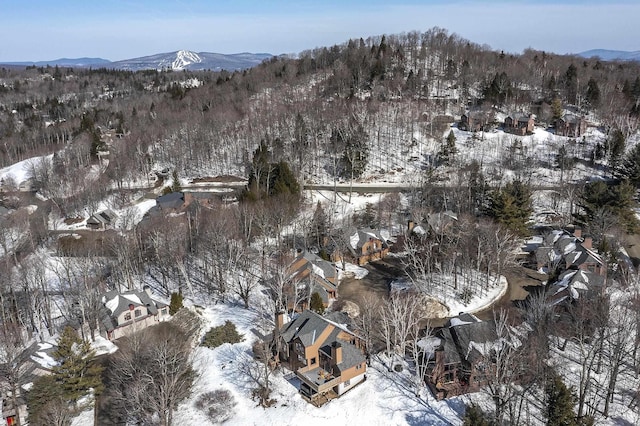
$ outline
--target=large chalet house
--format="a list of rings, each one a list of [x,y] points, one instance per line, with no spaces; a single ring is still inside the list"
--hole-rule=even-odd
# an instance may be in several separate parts
[[[499,342],[494,321],[482,321],[470,314],[462,314],[451,319],[436,334],[438,343],[428,364],[426,382],[435,397],[440,399],[477,391],[487,384],[491,373],[495,368],[491,351],[499,346]]]
[[[576,138],[582,136],[585,132],[587,127],[587,123],[584,117],[579,117],[575,115],[571,114],[567,114],[561,118],[557,119],[554,124],[555,130],[556,135],[569,137]]]
[[[336,263],[346,260],[345,257],[353,261],[356,265],[361,266],[373,261],[383,259],[389,252],[388,235],[384,235],[381,231],[369,228],[365,229],[358,229],[351,227],[343,237],[346,241],[347,252],[343,253],[336,251],[332,254],[332,261]]]
[[[595,294],[600,294],[604,291],[605,277],[592,272],[581,270],[567,270],[560,274],[557,281],[551,285],[547,291],[547,295],[546,299],[549,304],[553,305],[557,305],[563,302],[571,302],[576,301],[583,297],[589,297]]]
[[[309,295],[318,292],[326,308],[331,302],[337,298],[338,276],[338,272],[333,264],[310,252],[300,250],[288,268],[288,274],[292,284],[284,290],[292,294],[295,289],[290,286],[299,287],[304,281],[308,280],[310,290]],[[288,294],[287,300],[287,311],[294,311],[301,310],[308,308],[306,300],[297,301],[294,295]]]
[[[301,382],[299,391],[306,400],[318,405],[343,394],[358,384],[365,380],[366,362],[360,339],[345,327],[329,320],[310,310],[306,310],[286,324],[284,313],[276,314],[276,325],[273,333],[264,339],[271,340],[278,362],[294,372]]]
[[[128,335],[165,320],[169,318],[169,309],[167,305],[159,301],[153,299],[149,287],[145,286],[144,291],[129,291],[122,293],[118,293],[115,289],[107,293],[102,297],[103,308],[100,313],[100,329],[101,335],[109,340],[114,340],[124,336]]]
[[[542,243],[535,252],[535,259],[538,270],[549,271],[557,269],[561,271],[570,270],[578,270],[588,272],[602,277],[606,276],[607,266],[603,259],[592,247],[592,238],[588,236],[582,236],[582,230],[576,227],[572,235],[566,231],[558,230],[554,230],[543,237]]]
[[[504,119],[504,123],[503,127],[505,132],[520,135],[522,136],[533,133],[535,125],[535,118],[533,115],[511,114]]]
[[[493,111],[489,110],[488,111],[480,110],[473,110],[461,115],[461,119],[458,126],[460,130],[470,131],[474,132],[487,130],[488,125],[493,121]]]

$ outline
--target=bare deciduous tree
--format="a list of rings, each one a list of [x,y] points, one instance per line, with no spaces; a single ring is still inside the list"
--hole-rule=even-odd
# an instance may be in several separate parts
[[[190,320],[178,321],[179,325],[174,324],[174,321],[163,323],[131,335],[115,355],[112,364],[107,371],[108,379],[108,391],[116,406],[125,414],[126,420],[144,423],[150,422],[157,415],[162,426],[172,426],[174,412],[181,401],[188,397],[197,374],[193,367],[193,339],[199,322]],[[183,309],[185,316],[197,315]]]

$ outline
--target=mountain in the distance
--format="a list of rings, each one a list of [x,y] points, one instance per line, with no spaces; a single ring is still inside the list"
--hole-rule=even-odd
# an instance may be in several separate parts
[[[633,61],[640,61],[640,51],[622,51],[602,49],[594,49],[583,52],[576,54],[579,56],[586,58],[598,57],[603,60],[610,61],[616,60]]]
[[[261,63],[264,59],[270,59],[273,55],[265,53],[247,53],[225,54],[202,52],[198,53],[186,50],[181,50],[174,52],[165,53],[111,62],[101,58],[83,58],[71,59],[65,58],[48,61],[26,62],[10,62],[0,63],[0,65],[19,66],[55,66],[89,68],[105,68],[134,71],[151,69],[164,70],[208,70],[219,71],[223,69],[230,71],[240,70],[250,68]]]
[[[108,67],[117,69],[134,71],[147,69],[198,70],[209,70],[218,71],[223,69],[231,71],[249,68],[259,64],[264,60],[272,57],[272,54],[260,53],[255,54],[251,53],[225,54],[200,52],[198,53],[186,50],[181,50],[176,52],[165,53],[113,62],[108,65]]]
[[[39,61],[33,62],[29,61],[15,62],[5,62],[1,65],[26,66],[36,66],[41,67],[49,65],[51,66],[74,67],[99,67],[106,66],[111,63],[109,60],[98,58],[90,58],[84,57],[82,58],[63,58],[47,61]]]

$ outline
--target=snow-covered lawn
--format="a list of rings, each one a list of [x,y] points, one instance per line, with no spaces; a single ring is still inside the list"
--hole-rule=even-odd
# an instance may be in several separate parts
[[[416,397],[407,372],[397,373],[388,371],[381,361],[375,359],[367,371],[367,380],[344,395],[319,408],[304,401],[298,393],[295,377],[286,370],[276,372],[272,377],[272,397],[277,401],[271,408],[261,408],[250,396],[256,385],[243,371],[245,365],[252,362],[251,344],[257,338],[249,331],[263,321],[256,311],[219,304],[205,309],[203,315],[208,323],[207,328],[223,324],[227,320],[233,321],[246,340],[234,345],[226,344],[214,349],[200,347],[196,349],[195,365],[200,374],[191,398],[180,406],[175,416],[184,426],[196,426],[212,424],[205,415],[194,406],[195,399],[203,393],[219,389],[225,389],[231,392],[237,404],[234,409],[234,415],[225,425],[281,425],[285,424],[332,425],[453,425],[461,424],[461,414],[464,410],[464,397],[435,401],[428,391],[422,392],[421,397]]]

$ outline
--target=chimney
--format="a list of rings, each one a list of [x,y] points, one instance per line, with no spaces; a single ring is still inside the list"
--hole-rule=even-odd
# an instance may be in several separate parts
[[[408,222],[407,229],[407,233],[410,234],[412,233],[415,226],[415,225],[414,221],[410,220]]]
[[[333,360],[335,365],[342,363],[342,346],[340,342],[336,341],[332,343],[331,350],[331,356]]]
[[[144,291],[151,297],[152,295],[151,288],[147,285],[146,284],[143,288]]]
[[[583,240],[582,245],[585,249],[592,249],[592,237],[587,235],[586,234]]]
[[[573,233],[574,237],[578,238],[582,238],[582,228],[578,226],[576,226],[574,227],[574,231]]]
[[[284,313],[280,311],[275,313],[275,322],[276,330],[278,330],[278,331],[283,327],[284,323]]]

